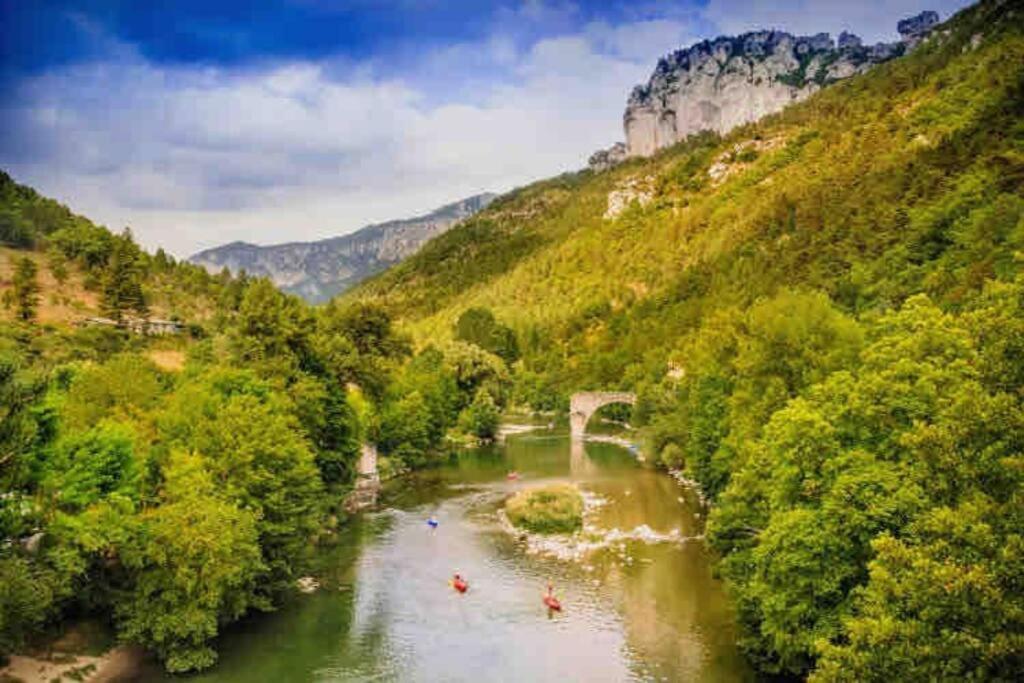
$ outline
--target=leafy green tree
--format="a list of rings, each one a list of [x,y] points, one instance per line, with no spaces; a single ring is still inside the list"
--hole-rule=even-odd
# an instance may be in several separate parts
[[[666,467],[672,469],[677,469],[682,467],[685,463],[684,453],[680,447],[673,443],[669,443],[662,448],[659,457],[660,462]]]
[[[128,498],[137,498],[140,468],[135,455],[135,436],[129,428],[115,423],[102,423],[85,432],[68,435],[57,442],[45,463],[45,488],[52,493],[57,505],[68,511],[80,511],[116,492]]]
[[[503,361],[495,355],[485,351],[474,345],[463,342],[453,342],[443,348],[446,367],[455,379],[460,399],[458,405],[460,409],[469,404],[482,389],[488,392],[496,403],[503,406],[510,383],[509,373]]]
[[[149,359],[137,354],[125,353],[113,357],[101,364],[86,366],[72,373],[68,389],[61,408],[62,417],[70,428],[84,430],[104,418],[141,419],[147,411],[155,405],[165,390],[165,380],[161,372]]]
[[[500,412],[489,392],[480,389],[471,404],[463,411],[459,418],[460,426],[467,432],[482,440],[488,441],[493,440],[497,433],[500,422]]]
[[[0,661],[25,645],[28,638],[37,633],[50,615],[54,601],[54,591],[50,574],[38,564],[5,550],[0,553]]]
[[[37,379],[25,371],[19,358],[11,352],[0,352],[0,490],[14,491],[22,482],[26,457],[37,436],[38,427],[32,411],[45,386]]]
[[[1024,438],[1024,418],[1018,401],[1005,394],[989,394],[979,380],[979,356],[963,320],[940,310],[925,297],[913,297],[901,308],[876,320],[854,371],[838,370],[772,415],[760,438],[746,447],[739,467],[709,518],[709,541],[723,556],[722,571],[736,596],[745,630],[743,641],[763,670],[803,674],[813,670],[823,652],[828,661],[826,680],[883,680],[916,657],[858,630],[868,622],[880,625],[906,623],[906,613],[884,612],[885,600],[860,602],[882,590],[878,568],[886,551],[915,545],[916,529],[939,510],[983,497],[996,506],[1010,505],[1021,488],[1016,464]],[[1009,527],[996,526],[991,547],[1013,547],[1017,541]],[[959,663],[952,670],[969,678],[978,676],[978,663]],[[954,655],[956,650],[937,645],[944,636],[938,635],[922,647]],[[935,613],[937,634],[945,617],[931,611],[919,617],[927,621]],[[923,664],[921,679],[944,676]],[[990,652],[997,671],[1007,663]],[[942,554],[937,546],[924,552],[924,558]],[[928,566],[914,564],[915,577]],[[1019,627],[1010,626],[1010,641]],[[874,657],[872,647],[885,656]],[[1001,622],[1015,624],[1011,616]]]
[[[431,435],[431,413],[426,401],[418,391],[414,391],[386,406],[381,415],[379,445],[385,452],[391,453],[400,451],[408,456],[423,456],[433,446]]]
[[[288,392],[303,430],[308,435],[316,453],[316,463],[325,484],[336,484],[349,481],[354,470],[354,465],[359,456],[361,427],[355,412],[349,403],[346,390],[330,380],[324,380],[304,373],[289,386]]]
[[[211,645],[222,624],[239,618],[250,609],[268,609],[268,603],[256,594],[257,581],[263,570],[255,514],[224,500],[200,456],[174,453],[164,469],[165,484],[161,494],[162,504],[141,514],[136,537],[122,549],[121,557],[132,578],[131,589],[120,598],[116,606],[121,639],[141,644],[159,654],[169,672],[184,672],[207,668],[215,663],[217,656]]]
[[[261,588],[269,595],[288,588],[303,566],[320,521],[322,484],[314,453],[293,412],[290,403],[272,391],[270,386],[245,373],[222,372],[183,386],[169,400],[159,422],[169,446],[201,453],[211,453],[206,465],[218,489],[227,500],[257,515],[257,527],[269,575]]]
[[[30,223],[18,212],[9,208],[3,207],[0,211],[0,242],[19,248],[29,248],[33,246],[34,240],[34,232]]]
[[[477,307],[468,309],[462,313],[455,325],[455,338],[475,345],[500,357],[509,365],[515,362],[519,356],[518,342],[514,333],[511,329],[499,323],[489,309]]]
[[[26,322],[35,319],[38,307],[40,290],[37,278],[37,267],[34,261],[27,257],[22,257],[17,262],[13,282],[13,287],[17,318]]]
[[[822,659],[812,681],[959,680],[1015,680],[1024,666],[1024,602],[1020,588],[1024,579],[1024,517],[1019,493],[1005,505],[980,495],[955,508],[938,507],[917,521],[902,538],[886,534],[872,543],[876,555],[869,565],[871,578],[855,613],[845,619],[843,640],[821,643]]]

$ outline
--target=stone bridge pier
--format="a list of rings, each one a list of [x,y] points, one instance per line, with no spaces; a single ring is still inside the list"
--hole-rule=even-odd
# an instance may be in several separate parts
[[[361,448],[360,457],[358,463],[354,489],[348,496],[345,502],[345,506],[350,512],[375,505],[380,487],[380,479],[377,467],[377,460],[378,454],[375,445],[370,443],[364,443]]]
[[[632,405],[636,403],[636,394],[628,392],[581,392],[572,395],[570,403],[570,419],[571,437],[574,442],[583,439],[588,422],[595,412],[603,406],[615,403],[622,403]]]

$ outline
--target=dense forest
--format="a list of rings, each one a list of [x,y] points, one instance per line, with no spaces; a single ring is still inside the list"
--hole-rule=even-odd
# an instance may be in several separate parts
[[[111,618],[119,639],[156,652],[170,672],[202,669],[217,659],[211,643],[223,626],[253,610],[272,610],[294,590],[316,547],[329,542],[345,511],[342,506],[362,441],[380,445],[384,477],[427,462],[460,440],[492,438],[509,392],[508,330],[486,316],[468,315],[454,341],[414,352],[380,308],[361,303],[313,308],[276,290],[267,280],[206,274],[202,269],[140,250],[128,231],[116,235],[4,176],[0,180],[0,213],[10,278],[2,282],[5,320],[0,330],[0,655],[14,653],[60,621],[90,615]],[[182,322],[181,334],[162,337],[141,334],[128,323],[151,315],[160,310]],[[79,325],[90,314],[101,314],[107,324]],[[54,300],[73,300],[79,307],[60,307]],[[490,350],[492,337],[506,344]],[[39,315],[49,305],[50,320]]]
[[[484,306],[513,330],[521,359],[514,365],[513,396],[537,409],[565,408],[568,394],[581,389],[634,389],[641,397],[632,416],[652,456],[697,481],[713,502],[706,535],[739,615],[743,648],[761,673],[829,680],[1020,680],[1024,660],[1024,275],[1024,3],[987,1],[961,12],[907,56],[830,87],[805,102],[726,136],[698,135],[649,159],[633,159],[607,172],[566,175],[515,191],[350,296],[384,305],[419,344],[449,337],[465,310]],[[605,214],[614,193],[634,200],[618,215]]]

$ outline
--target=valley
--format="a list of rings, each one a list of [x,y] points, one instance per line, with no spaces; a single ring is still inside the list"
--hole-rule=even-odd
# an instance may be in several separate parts
[[[900,21],[900,41],[865,46],[857,36],[798,35],[768,29],[696,42],[658,61],[649,83],[623,96],[625,142],[594,156],[590,166],[329,240],[264,247],[235,242],[183,260],[141,247],[130,229],[114,232],[5,174],[0,181],[0,657],[15,656],[0,680],[30,676],[132,681],[560,680],[829,681],[1017,680],[1024,669],[1024,260],[1024,2],[983,0],[945,18],[928,11]],[[104,651],[119,665],[114,674],[75,668],[101,665]]]

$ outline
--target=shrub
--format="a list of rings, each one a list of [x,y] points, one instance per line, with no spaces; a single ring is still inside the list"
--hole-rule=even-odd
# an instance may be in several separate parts
[[[583,499],[577,488],[569,484],[554,484],[548,486],[521,491],[506,502],[505,512],[513,525],[537,533],[568,533],[582,527]]]

